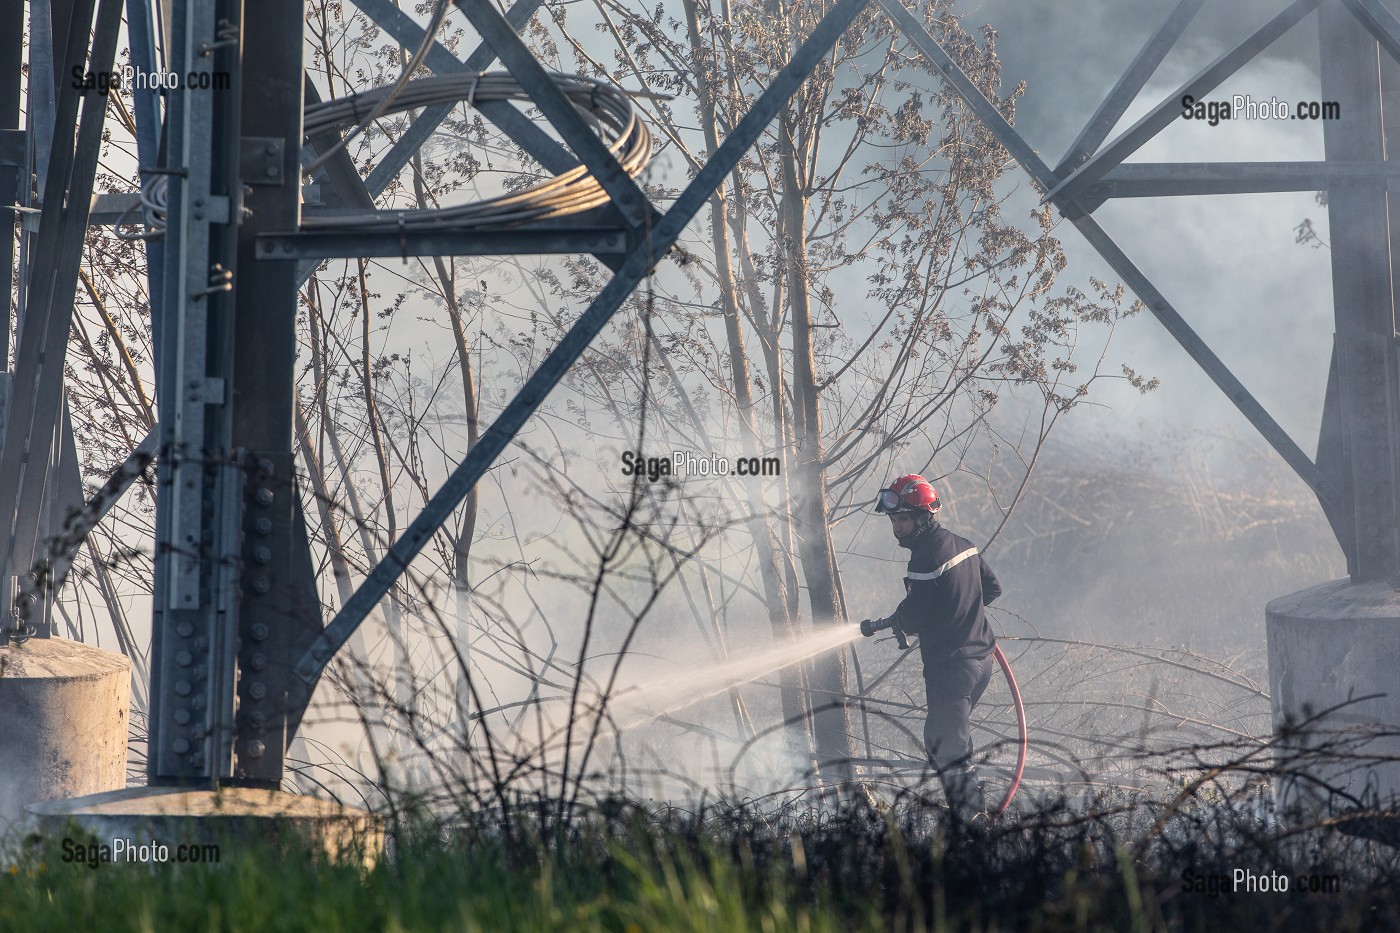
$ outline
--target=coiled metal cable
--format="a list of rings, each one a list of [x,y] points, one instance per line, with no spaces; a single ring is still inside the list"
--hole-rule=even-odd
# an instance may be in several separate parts
[[[513,225],[574,214],[607,204],[611,198],[582,164],[551,179],[518,191],[445,208],[306,218],[301,226],[308,229],[347,229],[391,231],[401,229]],[[598,133],[626,173],[636,178],[648,163],[652,153],[652,138],[628,95],[617,87],[583,76],[557,74],[553,77],[559,88]],[[408,82],[398,89],[384,114],[450,102],[529,101],[530,97],[509,72],[490,72],[438,76]],[[384,88],[312,105],[305,110],[305,131],[307,135],[359,124],[365,114],[379,109],[392,88]]]
[[[304,217],[303,229],[349,229],[378,232],[431,229],[509,226],[571,215],[608,204],[611,198],[585,166],[581,165],[545,181],[520,190],[450,207]],[[362,126],[370,114],[377,117],[438,104],[465,101],[470,107],[481,101],[530,101],[530,97],[509,72],[488,72],[437,76],[392,85],[307,106],[304,117],[304,134],[310,138],[322,132]],[[554,74],[555,83],[597,133],[625,171],[634,178],[643,171],[652,156],[652,137],[626,91],[585,76]],[[147,233],[121,235],[119,220],[118,235],[126,239],[154,239],[164,236],[168,191],[163,175],[142,196]]]

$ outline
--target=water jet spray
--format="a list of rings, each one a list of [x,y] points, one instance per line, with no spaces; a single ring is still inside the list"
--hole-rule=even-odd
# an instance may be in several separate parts
[[[632,711],[635,715],[619,723],[618,730],[647,724],[733,688],[745,685],[784,668],[838,648],[855,639],[861,632],[844,625],[774,645],[764,651],[741,658],[727,660],[680,677],[659,678],[639,685],[618,698],[619,707]]]

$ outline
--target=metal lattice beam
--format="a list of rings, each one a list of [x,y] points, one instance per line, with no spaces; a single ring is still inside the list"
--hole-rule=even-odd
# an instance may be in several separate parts
[[[1325,508],[1337,502],[1337,491],[1310,459],[1189,325],[1168,300],[1088,214],[1070,217],[1073,224],[1227,397],[1318,496]],[[959,67],[938,42],[898,0],[877,0],[882,8],[937,69],[967,105],[1007,149],[1042,191],[1052,191],[1057,180],[1053,172]],[[1277,16],[1269,29],[1256,33],[1252,45],[1266,46],[1260,35],[1281,27],[1281,19]],[[1202,74],[1210,75],[1226,61],[1238,68],[1231,52]],[[1311,5],[1314,0],[1301,0],[1289,9],[1297,16],[1299,7]],[[1106,170],[1103,163],[1091,163]],[[1187,86],[1204,79],[1200,76]]]
[[[1068,207],[1093,184],[1180,116],[1182,98],[1189,95],[1201,99],[1312,12],[1321,0],[1296,0],[1291,5],[1239,44],[1225,53],[1162,100],[1126,131],[1086,160],[1066,178],[1046,191],[1046,199],[1056,204],[1072,219]]]
[[[1109,93],[1056,167],[1055,174],[1060,178],[1088,160],[1104,141],[1204,3],[1204,0],[1181,0],[1148,41]]]
[[[4,502],[4,538],[0,569],[8,573],[25,572],[33,564],[47,479],[64,404],[64,365],[86,222],[101,145],[106,102],[99,94],[83,96],[66,80],[60,86],[44,193],[23,319],[17,341],[17,349],[4,442],[0,455],[0,502]],[[63,58],[65,72],[72,67],[111,70],[120,22],[120,0],[102,0],[98,6],[89,61],[87,23],[93,21],[93,0],[86,0],[73,9],[74,24]],[[23,404],[14,404],[15,395],[22,395]]]

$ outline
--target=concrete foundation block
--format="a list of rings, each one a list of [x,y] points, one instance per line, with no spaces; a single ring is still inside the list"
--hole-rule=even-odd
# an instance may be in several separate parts
[[[251,844],[307,844],[335,858],[351,852],[371,866],[382,849],[383,837],[377,820],[368,812],[312,797],[264,789],[231,787],[213,790],[172,787],[140,787],[35,805],[28,808],[37,834],[58,841],[76,832],[89,833],[98,844],[113,846],[120,839],[124,845],[163,846],[171,862],[178,858],[182,847],[216,846],[221,858],[228,858],[237,846]]]
[[[28,804],[119,789],[126,785],[131,663],[125,656],[71,641],[56,638],[34,639],[0,648],[0,836],[17,827]]]
[[[1274,725],[1280,748],[1277,761],[1283,773],[1275,785],[1283,812],[1313,818],[1365,807],[1394,807],[1400,797],[1400,592],[1387,583],[1352,584],[1348,579],[1324,583],[1271,601],[1266,610],[1269,674]]]

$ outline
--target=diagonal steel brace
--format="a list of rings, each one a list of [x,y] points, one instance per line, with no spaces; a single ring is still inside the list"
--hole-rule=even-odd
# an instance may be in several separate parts
[[[1065,210],[1091,185],[1147,142],[1179,116],[1183,97],[1188,95],[1199,98],[1211,91],[1312,12],[1321,0],[1296,0],[1292,4],[1234,48],[1226,52],[1159,103],[1131,127],[1111,142],[1061,182],[1047,189],[1046,199]]]
[[[1204,0],[1181,0],[1140,51],[1128,68],[1108,94],[1055,169],[1055,173],[1062,177],[1087,160],[1104,141],[1204,3]]]
[[[483,101],[473,106],[549,171],[559,174],[578,165],[563,147],[507,101]],[[365,183],[371,195],[376,198],[412,158],[456,105],[451,103],[434,105],[424,109],[401,137],[372,170]],[[407,48],[416,48],[424,40],[425,32],[388,0],[358,0],[356,6]],[[463,63],[434,41],[426,58],[426,65],[439,75],[483,71],[497,58],[490,44],[483,41]],[[542,0],[519,0],[504,16],[511,28],[518,31],[531,19]]]
[[[489,468],[624,301],[664,255],[773,118],[866,6],[869,0],[841,0],[825,16],[779,74],[635,250],[472,449],[298,663],[293,671],[305,690],[305,697],[288,696],[289,703],[305,702],[332,656],[346,641]]]
[[[1342,0],[1343,3],[1375,38],[1393,59],[1400,61],[1400,21],[1377,0]]]
[[[628,224],[635,228],[650,226],[656,212],[638,185],[594,132],[506,20],[488,0],[454,0],[543,114],[561,135],[607,193]]]

